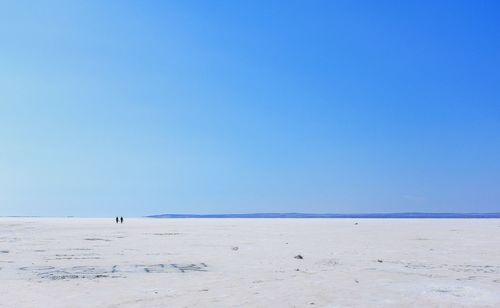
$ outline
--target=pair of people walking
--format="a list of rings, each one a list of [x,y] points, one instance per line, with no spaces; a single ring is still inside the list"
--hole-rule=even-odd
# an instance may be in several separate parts
[[[119,223],[123,223],[123,219],[124,221],[123,217],[120,217],[120,219],[117,215],[116,220],[115,218],[117,225]]]

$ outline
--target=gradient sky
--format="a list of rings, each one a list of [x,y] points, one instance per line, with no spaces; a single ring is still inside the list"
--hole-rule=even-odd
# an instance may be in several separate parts
[[[500,212],[500,1],[259,1],[0,1],[0,215],[136,216],[163,213],[334,212],[338,213],[423,211],[428,212]]]

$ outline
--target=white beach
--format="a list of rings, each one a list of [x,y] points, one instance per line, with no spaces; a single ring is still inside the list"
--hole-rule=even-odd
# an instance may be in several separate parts
[[[40,218],[0,218],[0,306],[5,307],[295,307],[415,307],[500,306],[500,220],[496,219],[372,219],[126,219],[124,224],[115,224],[114,219]]]

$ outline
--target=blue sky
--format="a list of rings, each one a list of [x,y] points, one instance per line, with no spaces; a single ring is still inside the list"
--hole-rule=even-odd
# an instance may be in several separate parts
[[[135,216],[164,213],[333,212],[339,213],[425,211],[430,212],[500,212],[500,5],[498,1],[58,1],[1,1],[0,6],[0,215]]]

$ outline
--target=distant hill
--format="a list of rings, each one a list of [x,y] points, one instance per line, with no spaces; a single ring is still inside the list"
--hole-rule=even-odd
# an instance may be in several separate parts
[[[303,213],[261,213],[239,214],[165,214],[146,216],[150,218],[500,218],[500,213],[427,213],[409,212],[407,213],[372,213],[350,214],[337,214],[327,213],[323,214]]]

